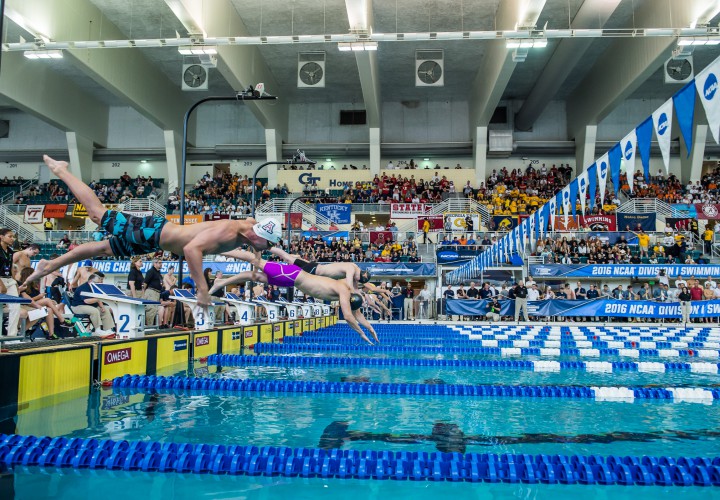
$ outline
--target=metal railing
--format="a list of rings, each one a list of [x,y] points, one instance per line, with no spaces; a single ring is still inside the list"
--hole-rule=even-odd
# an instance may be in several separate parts
[[[154,200],[149,198],[133,198],[119,205],[118,208],[121,211],[152,211],[154,216],[162,217],[166,217],[166,207]]]
[[[14,201],[18,194],[20,194],[31,187],[33,185],[38,183],[38,173],[33,178],[25,181],[21,184],[17,186],[17,189],[7,193],[0,198],[0,204],[4,204],[3,205],[11,203]]]
[[[280,214],[283,219],[288,212],[290,205],[297,196],[282,198],[273,198],[259,206],[256,210],[256,218],[263,216],[267,216]],[[322,215],[316,211],[313,204],[301,203],[296,203],[293,210],[302,214],[304,224],[312,225],[313,224],[321,230],[326,230],[332,221],[328,218]]]
[[[27,224],[24,223],[23,216],[19,216],[8,209],[7,205],[0,205],[0,226],[6,228],[12,229],[16,234],[17,239],[23,241],[34,241],[34,229],[29,229]]]
[[[658,217],[662,217],[663,219],[673,216],[673,212],[672,205],[660,200],[653,198],[634,198],[622,204],[616,209],[616,213],[656,213]]]

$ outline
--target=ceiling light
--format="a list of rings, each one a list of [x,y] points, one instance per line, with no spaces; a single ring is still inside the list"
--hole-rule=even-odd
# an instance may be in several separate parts
[[[363,43],[365,51],[377,51],[378,47],[378,43],[376,42],[365,42]]]
[[[63,52],[60,50],[33,50],[31,51],[25,51],[24,56],[29,59],[63,59]]]
[[[178,48],[178,52],[183,55],[213,55],[217,54],[217,48],[213,46],[199,45],[192,45],[188,46],[182,46]]]
[[[364,46],[361,44],[363,43],[351,43],[351,51],[364,51]]]
[[[135,46],[138,47],[158,47],[162,46],[162,40],[156,39],[138,39],[140,40],[135,40]]]
[[[338,43],[338,50],[341,51],[346,52],[351,51],[351,47],[350,43],[342,42],[340,43]]]
[[[547,47],[548,43],[547,39],[543,38],[537,38],[533,39],[525,39],[521,40],[513,39],[508,39],[506,42],[506,47],[509,49],[516,49],[543,48]]]
[[[330,158],[326,158],[326,162],[332,162],[332,159]]]
[[[429,158],[423,158],[423,161],[429,161]]]
[[[119,48],[132,47],[132,44],[130,40],[107,40],[103,42],[105,47],[108,48]]]

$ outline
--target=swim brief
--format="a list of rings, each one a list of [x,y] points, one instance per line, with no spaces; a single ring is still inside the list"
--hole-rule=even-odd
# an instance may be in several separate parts
[[[107,210],[103,216],[100,226],[108,233],[112,235],[109,240],[111,249],[114,255],[120,257],[128,257],[156,252],[160,247],[160,235],[167,220],[163,217],[156,216],[138,217],[111,210]]]
[[[276,262],[266,262],[263,271],[268,276],[268,284],[281,287],[294,287],[296,279],[302,271],[302,269],[296,265],[284,264]]]
[[[318,262],[314,261],[309,262],[299,258],[296,258],[294,264],[296,266],[300,267],[304,271],[310,274],[315,274],[318,266]]]

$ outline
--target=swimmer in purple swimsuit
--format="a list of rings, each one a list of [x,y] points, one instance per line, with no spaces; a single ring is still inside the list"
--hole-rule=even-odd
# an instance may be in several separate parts
[[[231,284],[252,281],[260,282],[282,287],[296,287],[306,295],[329,301],[338,301],[344,317],[350,327],[356,331],[365,342],[372,343],[360,326],[364,326],[372,335],[377,342],[379,342],[377,334],[360,310],[363,300],[359,294],[353,292],[344,280],[336,280],[320,276],[314,276],[305,272],[298,266],[263,260],[259,252],[254,253],[244,250],[232,251],[232,256],[252,264],[256,270],[243,272],[223,280],[216,279],[210,291],[211,295],[214,291]]]

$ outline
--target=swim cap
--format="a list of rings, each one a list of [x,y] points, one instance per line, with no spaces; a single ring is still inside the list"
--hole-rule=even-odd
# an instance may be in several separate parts
[[[281,238],[281,229],[279,225],[275,220],[269,218],[261,221],[253,225],[253,231],[260,237],[269,241],[269,242],[276,243],[280,242]]]
[[[362,305],[363,301],[362,297],[358,294],[357,293],[353,293],[350,297],[350,301],[351,310],[354,311],[359,309]]]
[[[92,260],[86,260],[82,262],[82,266],[85,267],[92,267],[93,263]]]
[[[371,278],[369,271],[365,270],[366,271],[361,271],[360,276],[359,282],[362,284],[369,282]]]

